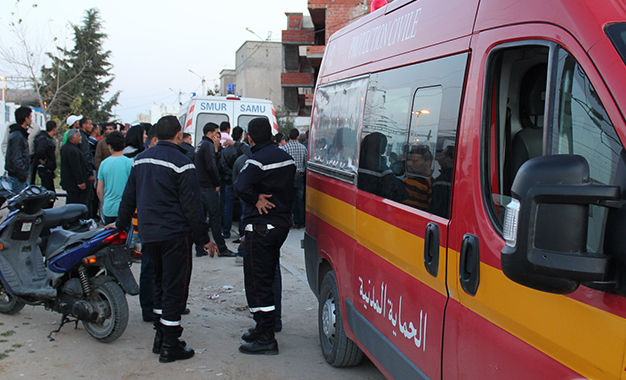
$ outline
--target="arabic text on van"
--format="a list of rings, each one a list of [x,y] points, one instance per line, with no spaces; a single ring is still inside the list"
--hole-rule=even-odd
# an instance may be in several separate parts
[[[380,293],[376,296],[376,286],[372,285],[369,279],[365,285],[363,278],[358,277],[360,284],[359,294],[364,302],[364,308],[370,307],[378,314],[386,318],[393,328],[393,335],[397,335],[395,328],[398,327],[400,334],[407,339],[412,340],[416,347],[425,351],[426,339],[427,313],[420,309],[420,315],[418,327],[416,328],[412,321],[403,320],[402,311],[402,303],[403,297],[399,296],[399,301],[395,304],[387,295],[387,285],[383,281],[380,286]]]

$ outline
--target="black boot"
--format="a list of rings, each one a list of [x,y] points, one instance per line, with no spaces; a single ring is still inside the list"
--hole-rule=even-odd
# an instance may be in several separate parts
[[[252,328],[248,329],[248,332],[244,333],[241,338],[243,340],[247,342],[247,343],[251,343],[261,337],[261,334],[256,330],[256,326]]]
[[[179,341],[178,337],[169,335],[164,335],[159,358],[159,362],[163,363],[167,363],[172,362],[178,360],[184,360],[193,357],[195,353],[193,349],[182,346],[180,341]]]
[[[155,354],[160,354],[161,349],[163,341],[163,335],[160,328],[159,328],[155,326],[156,333],[155,334],[152,351]],[[178,339],[179,343],[182,347],[186,347],[186,343],[183,339]]]
[[[251,343],[248,343],[240,345],[239,350],[241,353],[255,355],[278,355],[279,351],[277,342],[274,337],[274,333],[272,329],[271,331],[260,333],[259,332],[260,336],[256,340]]]

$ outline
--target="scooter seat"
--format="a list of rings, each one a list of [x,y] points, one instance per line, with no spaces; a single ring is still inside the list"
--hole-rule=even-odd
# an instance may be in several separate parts
[[[49,229],[72,222],[78,221],[82,217],[86,217],[88,212],[87,206],[82,204],[69,204],[61,207],[43,210],[45,216],[43,226],[44,229]]]
[[[55,256],[55,250],[57,254],[63,251],[58,248],[62,248],[65,244],[75,233],[66,230],[60,229],[52,232],[48,239],[48,241],[45,252],[46,259],[50,259]]]
[[[49,260],[61,253],[64,252],[67,247],[74,245],[78,243],[82,244],[83,242],[92,238],[103,231],[104,229],[100,228],[87,231],[88,232],[78,233],[62,229],[56,230],[51,233],[48,239],[48,242],[45,251],[45,257]]]

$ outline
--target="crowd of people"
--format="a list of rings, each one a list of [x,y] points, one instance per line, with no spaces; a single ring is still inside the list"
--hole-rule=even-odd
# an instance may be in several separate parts
[[[278,346],[274,333],[282,330],[281,301],[280,249],[291,228],[304,228],[304,188],[307,148],[298,141],[298,129],[274,136],[266,118],[253,119],[247,126],[231,128],[227,121],[218,125],[210,122],[203,126],[203,137],[194,148],[191,134],[184,133],[178,120],[173,116],[164,116],[153,126],[143,122],[126,130],[120,124],[106,123],[99,129],[87,116],[71,115],[66,120],[68,127],[60,148],[60,185],[66,193],[66,203],[80,203],[88,207],[89,217],[103,222],[107,227],[128,230],[133,224],[142,253],[140,279],[140,300],[143,320],[154,323],[155,335],[152,352],[159,354],[160,363],[191,358],[195,353],[182,339],[181,315],[191,312],[187,306],[194,243],[196,258],[205,256],[236,257],[235,262],[243,266],[246,297],[256,325],[241,337],[245,341],[238,350],[247,354],[278,354]],[[41,185],[54,192],[57,165],[56,138],[58,127],[54,121],[47,122],[45,130],[38,130],[32,121],[32,109],[21,106],[15,113],[16,123],[10,126],[3,145],[6,176],[13,192],[19,192],[34,182],[35,175],[39,176]],[[231,238],[234,215],[239,217],[238,238],[232,242],[240,244],[236,254],[228,248],[225,240]],[[239,213],[235,212],[236,199],[240,201]]]

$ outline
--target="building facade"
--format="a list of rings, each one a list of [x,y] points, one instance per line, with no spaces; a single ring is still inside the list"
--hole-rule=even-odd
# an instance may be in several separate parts
[[[310,16],[305,16],[301,13],[286,13],[287,19],[287,30],[282,31],[284,71],[281,75],[281,83],[283,94],[283,109],[293,117],[311,116],[314,89],[325,48],[328,38],[335,32],[368,13],[371,0],[312,0],[308,0],[308,7]]]
[[[262,41],[247,41],[236,51],[235,88],[235,94],[243,97],[256,98],[271,100],[275,107],[282,104],[281,80],[282,62],[282,45],[280,42]]]

